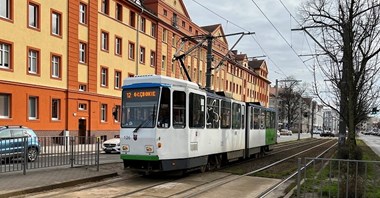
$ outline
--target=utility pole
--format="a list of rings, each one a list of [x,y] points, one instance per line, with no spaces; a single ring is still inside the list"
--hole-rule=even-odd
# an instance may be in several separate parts
[[[212,72],[211,74],[212,69],[211,67],[213,59],[212,50],[212,45],[213,37],[210,32],[206,37],[207,41],[207,61],[206,78],[206,90],[210,91],[211,89],[211,80]]]
[[[314,124],[314,116],[315,106],[313,100],[312,102],[312,107],[311,120],[312,118],[311,125],[311,129],[312,127],[311,132],[311,138],[313,138]]]
[[[302,100],[301,98],[300,105],[300,114],[299,127],[298,136],[298,140],[300,140],[300,135],[302,131],[302,121],[303,117],[302,112]]]

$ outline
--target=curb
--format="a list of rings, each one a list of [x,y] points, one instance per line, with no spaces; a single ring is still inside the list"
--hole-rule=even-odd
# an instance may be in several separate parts
[[[43,191],[56,189],[59,188],[63,188],[73,186],[84,183],[89,182],[93,182],[113,177],[118,176],[117,172],[113,172],[113,173],[106,174],[89,178],[80,179],[76,180],[68,181],[56,184],[52,184],[50,185],[37,187],[28,189],[24,189],[3,194],[0,194],[0,198],[5,198],[13,196],[17,196],[25,194],[34,193]]]

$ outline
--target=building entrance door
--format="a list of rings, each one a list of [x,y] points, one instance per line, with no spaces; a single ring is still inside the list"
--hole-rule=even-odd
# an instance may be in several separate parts
[[[86,142],[86,120],[84,119],[79,119],[78,127],[79,143],[81,144],[85,144]]]

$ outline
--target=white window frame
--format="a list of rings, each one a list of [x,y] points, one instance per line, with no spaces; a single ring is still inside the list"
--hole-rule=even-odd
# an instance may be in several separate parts
[[[108,33],[104,32],[101,32],[101,42],[102,42],[101,44],[102,50],[108,51],[108,41],[109,37]]]
[[[11,18],[11,0],[0,0],[0,18],[11,19],[10,16]],[[3,4],[4,3],[6,4]]]
[[[79,91],[86,91],[87,87],[86,85],[82,84],[80,84],[79,87]]]
[[[60,59],[61,57],[53,55],[52,58],[52,74],[51,74],[53,78],[60,78]]]
[[[52,106],[51,119],[54,120],[60,120],[60,99],[52,99]],[[54,115],[54,112],[56,112],[56,115]]]
[[[87,5],[83,3],[80,3],[79,8],[79,22],[82,24],[87,24]]]
[[[38,119],[38,97],[29,97],[28,104],[28,114],[29,120],[34,120]],[[32,108],[34,108],[34,112],[33,113]]]
[[[105,87],[109,84],[107,83],[108,77],[108,69],[104,68],[101,68],[101,86],[103,87]]]
[[[38,61],[39,55],[38,51],[34,50],[32,50],[30,49],[28,53],[28,73],[34,74],[38,74]]]
[[[116,71],[115,74],[115,83],[114,88],[116,89],[120,89],[121,85],[121,72],[120,71]]]
[[[165,70],[166,66],[166,57],[164,54],[162,57],[162,70]]]
[[[144,64],[145,62],[145,55],[146,51],[145,47],[140,47],[140,58],[139,56],[140,60],[140,63]]]
[[[135,51],[135,44],[131,43],[128,44],[128,49],[129,55],[128,53],[129,59],[134,59],[135,57],[135,53],[134,55]]]
[[[156,24],[152,22],[151,25],[151,36],[155,37],[156,35]]]
[[[116,37],[115,40],[115,54],[120,55],[121,55],[122,51],[121,52],[122,43],[122,39],[118,37]]]
[[[101,116],[101,122],[106,122],[107,120],[107,104],[101,104],[101,109],[100,114],[101,112],[100,118]]]
[[[0,68],[6,69],[10,69],[10,57],[11,49],[11,45],[4,43],[0,43]]]
[[[6,94],[0,93],[0,119],[5,119],[10,118],[10,98],[11,98],[9,94]]]
[[[61,26],[61,14],[54,12],[52,12],[51,21],[52,19],[51,24],[52,28],[51,33],[54,35],[60,36],[61,34],[61,28],[60,30]]]
[[[154,67],[156,64],[156,53],[153,51],[151,51],[150,60],[150,66]]]
[[[87,104],[83,103],[79,103],[78,106],[78,110],[82,110],[83,111],[87,110]]]
[[[33,3],[29,3],[28,6],[29,15],[28,18],[28,26],[34,28],[38,28],[39,26],[38,21],[39,23],[39,6]]]
[[[86,47],[87,47],[85,43],[80,42],[79,45],[79,56],[80,54],[79,61],[81,63],[86,63]]]

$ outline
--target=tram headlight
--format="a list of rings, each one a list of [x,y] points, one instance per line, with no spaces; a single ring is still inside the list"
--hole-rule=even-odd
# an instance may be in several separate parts
[[[161,148],[162,144],[161,146],[161,143],[158,143],[157,146],[159,148]]]
[[[128,146],[130,145],[123,145],[122,147],[122,151],[129,152],[130,147]]]
[[[146,145],[145,148],[146,153],[153,153],[154,151],[154,147],[151,145]]]

